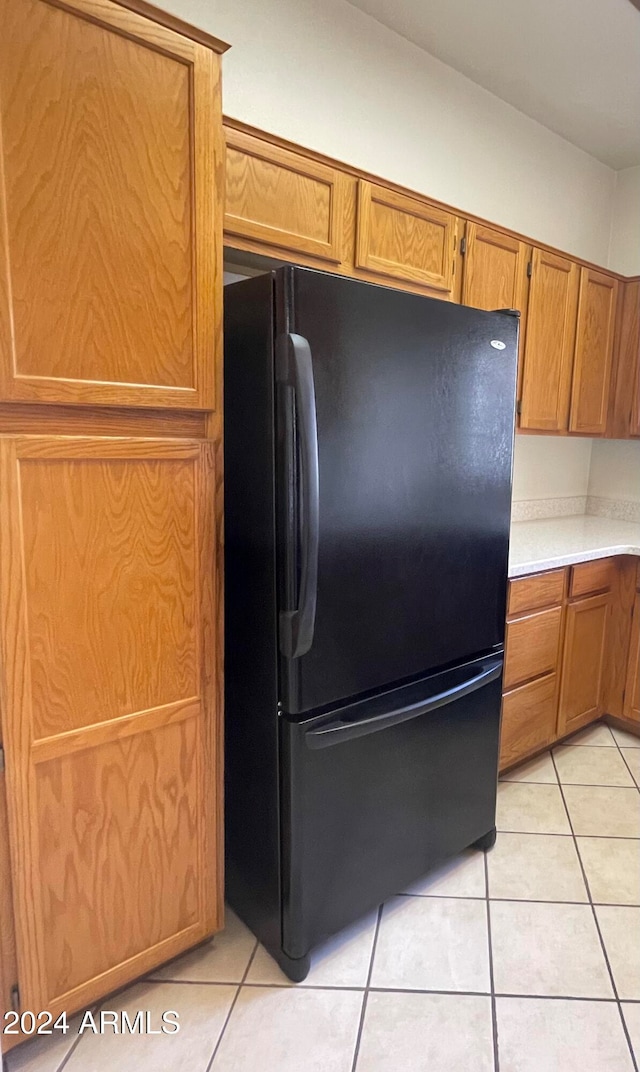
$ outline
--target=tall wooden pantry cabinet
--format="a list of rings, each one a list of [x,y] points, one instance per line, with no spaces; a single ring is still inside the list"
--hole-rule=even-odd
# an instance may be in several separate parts
[[[221,802],[222,636],[221,624],[222,396],[221,355],[223,146],[220,104],[220,42],[137,0],[0,0],[0,245],[0,730],[4,768],[0,776],[0,1007],[58,1012],[78,1009],[201,940],[222,925]]]

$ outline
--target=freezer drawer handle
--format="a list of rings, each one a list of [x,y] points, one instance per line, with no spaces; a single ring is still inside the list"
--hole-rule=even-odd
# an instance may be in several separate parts
[[[292,387],[294,392],[301,461],[299,475],[301,490],[300,529],[300,576],[297,608],[280,612],[279,625],[280,648],[284,657],[295,658],[308,653],[313,641],[316,610],[319,533],[319,469],[315,390],[311,352],[308,341],[300,334],[288,333],[277,338],[277,372],[278,380]]]
[[[483,669],[465,681],[441,692],[423,701],[353,722],[342,721],[339,717],[315,729],[308,730],[304,737],[308,748],[315,749],[324,748],[400,724],[456,701],[499,678],[502,672],[503,658],[484,664]]]

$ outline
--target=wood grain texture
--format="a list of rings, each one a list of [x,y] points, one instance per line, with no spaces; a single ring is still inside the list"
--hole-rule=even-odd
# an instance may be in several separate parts
[[[562,734],[578,728],[602,715],[604,711],[604,690],[608,624],[610,615],[611,601],[609,594],[602,594],[568,603],[566,609],[565,632],[558,718],[558,733]]]
[[[507,625],[503,687],[507,691],[524,682],[556,670],[558,664],[561,637],[562,607],[554,608],[509,621]]]
[[[13,906],[6,790],[6,779],[4,773],[0,771],[0,1023],[4,1024],[4,1013],[11,1008],[11,991],[18,981],[18,973]],[[0,1048],[5,1051],[8,1036],[3,1036]]]
[[[524,429],[558,431],[567,428],[568,422],[577,309],[579,270],[576,262],[550,254],[539,248],[535,248],[532,257],[532,273],[529,297],[522,377],[520,426]]]
[[[288,252],[303,252],[330,262],[341,262],[345,178],[340,172],[245,134],[229,131],[226,138],[226,190],[224,227],[227,235],[239,235]]]
[[[619,285],[611,387],[607,428],[607,437],[621,439],[640,435],[640,280],[632,280]]]
[[[614,327],[618,281],[614,276],[582,267],[580,273],[580,283],[569,426],[570,431],[593,435],[603,435],[606,429],[613,349]]]
[[[614,574],[611,598],[611,610],[607,638],[607,653],[605,663],[604,708],[607,714],[619,717],[623,715],[625,692],[629,670],[630,661],[633,657],[630,653],[632,625],[636,587],[636,575],[638,560],[633,556],[619,556],[613,559]]]
[[[466,251],[464,255],[464,267],[462,297],[463,304],[486,310],[505,309],[518,309],[522,316],[526,311],[528,292],[527,263],[527,248],[525,244],[500,231],[468,222],[466,229]]]
[[[207,434],[207,413],[197,411],[124,409],[107,407],[91,408],[75,406],[45,405],[13,402],[0,404],[0,435],[59,435],[127,437],[135,436],[191,438],[204,438]]]
[[[587,595],[611,590],[615,582],[616,570],[616,560],[612,558],[607,558],[581,563],[571,567],[570,575],[569,595],[572,599]]]
[[[640,723],[640,593],[635,599],[630,640],[627,677],[625,687],[623,715],[628,719]]]
[[[559,569],[514,579],[509,582],[507,613],[509,618],[515,617],[524,613],[561,604],[565,595],[567,569]]]
[[[500,769],[506,768],[529,754],[546,746],[555,739],[558,699],[558,677],[555,672],[527,683],[507,693],[503,697],[500,748]]]
[[[0,506],[5,523],[0,529],[0,631],[4,730],[22,1007],[74,1010],[196,943],[220,923],[222,909],[214,900],[220,894],[220,755],[219,552],[216,546],[216,445],[176,441],[28,437],[0,440]],[[75,639],[63,618],[68,614],[75,620]],[[43,538],[45,517],[50,542]],[[63,590],[68,585],[76,605]]]
[[[219,112],[218,58],[209,50],[107,0],[71,0],[63,9],[44,0],[4,0],[7,15],[0,45],[5,245],[2,315],[5,340],[0,388],[2,398],[66,403],[211,408],[215,405],[215,321],[220,295],[218,265],[221,255],[221,233],[213,156]]]
[[[400,195],[387,188],[360,180],[358,190],[358,206],[356,266],[391,278],[407,280],[447,292],[452,291],[454,271],[454,254],[458,224],[457,218],[434,207],[425,201]]]

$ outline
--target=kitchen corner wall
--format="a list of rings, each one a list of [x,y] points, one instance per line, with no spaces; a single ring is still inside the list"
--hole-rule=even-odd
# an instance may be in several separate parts
[[[512,520],[530,520],[552,516],[559,516],[582,513],[586,510],[592,452],[592,439],[531,435],[516,435],[514,455],[513,496]]]

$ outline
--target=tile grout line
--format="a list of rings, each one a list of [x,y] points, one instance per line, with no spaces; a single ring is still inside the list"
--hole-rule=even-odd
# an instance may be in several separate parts
[[[364,991],[361,1011],[351,1068],[351,1072],[356,1072],[368,1000],[371,986],[371,982],[376,951],[384,904],[381,904],[378,909],[376,925],[372,946],[370,961]]]
[[[82,1038],[82,1035],[78,1034],[75,1041],[72,1044],[70,1048],[61,1060],[60,1064],[56,1066],[55,1072],[62,1072],[62,1071],[68,1063],[72,1055],[78,1047]],[[101,1003],[98,1003],[91,1006],[83,1012],[90,1011],[94,1014],[99,1008]]]
[[[219,1049],[223,1037],[225,1033],[245,980],[258,950],[259,942],[256,940],[251,954],[249,958],[228,1012],[217,1040],[214,1047],[211,1057],[206,1066],[204,1072],[210,1072]]]
[[[635,786],[640,792],[640,785],[626,758],[617,739],[609,726],[610,731],[615,743],[615,745],[630,775]]]
[[[489,888],[488,852],[484,852],[485,897],[486,905],[487,931],[489,966],[493,1045],[494,1067],[494,1072],[500,1072],[498,1029],[493,958]]]
[[[634,779],[632,784],[617,784],[597,782],[588,782],[584,783],[567,781],[563,784],[570,786],[589,788],[639,789]],[[554,782],[541,782],[529,780],[510,780],[506,778],[500,778],[501,784],[516,785],[522,785],[555,786],[560,783]],[[622,758],[633,780],[633,775],[626,763],[624,756]]]
[[[580,852],[578,841],[574,829],[570,813],[565,797],[562,783],[558,773],[553,752],[551,752],[551,757],[558,779],[561,796],[571,831],[583,878],[585,884],[593,918],[603,954],[617,1006],[623,1032],[626,1039],[634,1070],[639,1072],[631,1040],[624,1016],[623,1011],[614,976],[599,923],[586,872]]]

